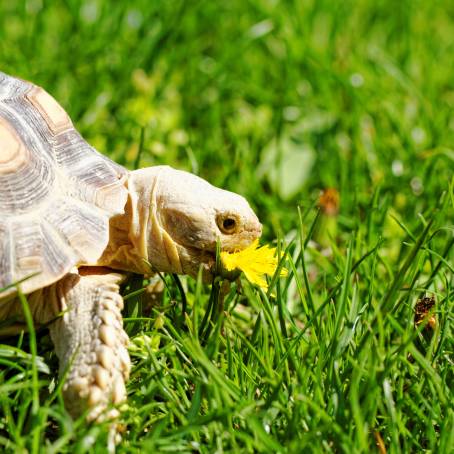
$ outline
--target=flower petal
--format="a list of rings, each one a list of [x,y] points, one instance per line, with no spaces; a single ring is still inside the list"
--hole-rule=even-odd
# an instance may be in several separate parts
[[[265,275],[273,276],[278,265],[278,260],[276,256],[276,249],[266,245],[259,248],[258,240],[256,240],[244,250],[232,253],[226,252],[221,252],[221,260],[227,271],[232,271],[238,269],[244,272],[245,276],[251,282],[267,290],[268,285],[265,279]],[[279,276],[287,276],[287,269],[281,268]]]

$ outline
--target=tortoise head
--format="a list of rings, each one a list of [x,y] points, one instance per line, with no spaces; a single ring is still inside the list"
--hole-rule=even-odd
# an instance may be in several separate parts
[[[157,271],[181,273],[196,276],[200,267],[204,268],[204,278],[208,279],[215,260],[216,245],[218,240],[222,251],[243,250],[261,235],[261,224],[246,200],[240,195],[215,187],[196,175],[166,166],[157,166],[132,172],[128,185],[132,197],[137,197],[135,228],[142,232],[142,247],[145,257]]]

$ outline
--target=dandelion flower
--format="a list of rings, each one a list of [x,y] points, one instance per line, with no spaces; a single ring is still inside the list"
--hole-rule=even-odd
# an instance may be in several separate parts
[[[257,239],[248,247],[241,251],[232,253],[226,252],[221,252],[221,260],[223,265],[228,272],[238,270],[242,271],[250,282],[259,286],[267,290],[268,285],[265,279],[265,275],[273,276],[278,265],[278,259],[276,255],[276,249],[267,245],[260,247]],[[283,267],[280,272],[280,276],[287,276],[287,270]]]

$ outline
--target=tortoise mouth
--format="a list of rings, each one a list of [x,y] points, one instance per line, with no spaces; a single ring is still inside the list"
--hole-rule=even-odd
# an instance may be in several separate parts
[[[211,282],[214,276],[219,275],[231,280],[237,278],[240,272],[228,272],[220,262],[218,267],[216,267],[216,242],[208,244],[193,244],[197,242],[190,243],[185,241],[173,239],[174,243],[177,248],[182,272],[197,279],[200,267],[202,269],[203,279],[204,283]],[[248,236],[241,238],[241,241],[232,241],[226,242],[224,240],[219,252],[233,252],[247,248],[256,239],[260,236],[261,229],[251,230]]]
[[[238,278],[240,274],[240,270],[228,271],[219,259],[218,267],[216,261],[216,251],[209,250],[193,247],[187,247],[179,245],[182,249],[180,257],[183,273],[197,279],[199,274],[199,270],[202,269],[202,280],[204,284],[209,284],[213,282],[213,278],[217,276],[233,281]],[[232,251],[232,248],[223,248],[220,252],[228,251]]]
[[[216,256],[215,252],[202,249],[192,246],[188,246],[176,243],[179,254],[179,257],[183,273],[191,276],[197,279],[200,267],[202,270],[202,278],[205,283],[210,282],[214,275],[216,260]]]
[[[238,270],[228,271],[224,266],[220,259],[219,262],[218,267],[216,261],[216,252],[214,251],[201,249],[194,247],[184,247],[191,257],[188,268],[185,266],[185,262],[182,260],[183,269],[184,273],[189,275],[196,279],[197,279],[200,268],[202,268],[202,281],[206,284],[212,283],[214,277],[218,276],[232,281],[238,278],[242,271]],[[221,252],[227,251],[232,252],[234,251],[230,248],[222,248]]]

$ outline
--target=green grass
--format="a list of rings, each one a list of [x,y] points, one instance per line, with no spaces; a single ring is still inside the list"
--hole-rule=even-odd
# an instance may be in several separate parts
[[[182,279],[188,314],[182,318],[182,297],[171,276],[163,304],[151,314],[143,313],[139,295],[127,300],[125,327],[131,337],[132,372],[122,422],[126,426],[119,452],[290,452],[378,452],[377,439],[391,452],[454,452],[453,316],[454,124],[454,3],[446,1],[239,1],[139,1],[121,2],[68,0],[63,2],[33,0],[0,3],[0,69],[42,85],[64,105],[85,137],[103,153],[133,169],[142,137],[141,166],[165,163],[197,173],[213,183],[247,196],[264,224],[264,242],[278,239],[288,272],[266,295],[243,280],[227,289]],[[46,333],[16,337],[0,347],[0,452],[103,452],[108,427],[71,420],[64,409],[56,375],[57,361]],[[414,306],[424,294],[435,296],[436,331],[414,325]],[[321,189],[335,187],[340,195],[340,213],[332,218],[317,209]],[[142,288],[142,280],[134,279],[124,294]],[[204,322],[211,294],[213,311]]]

